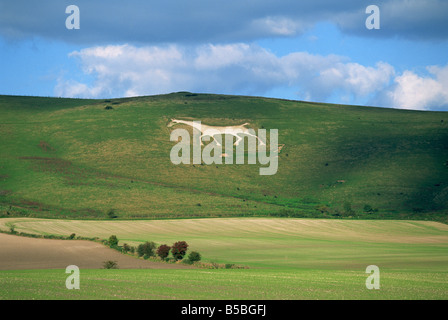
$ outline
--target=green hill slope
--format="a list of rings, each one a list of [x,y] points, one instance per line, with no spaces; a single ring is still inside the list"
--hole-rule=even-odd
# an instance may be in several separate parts
[[[311,103],[251,97],[181,93],[166,95],[106,100],[94,100],[0,96],[0,216],[18,216],[88,218],[107,218],[111,208],[117,218],[155,218],[229,216],[265,216],[383,218],[431,219],[447,222],[448,206],[448,114],[444,112],[424,112]],[[170,160],[170,150],[176,144],[169,139],[172,128],[166,128],[170,118],[198,120],[211,125],[236,125],[248,121],[253,129],[279,129],[279,142],[283,147],[279,155],[278,173],[271,176],[259,176],[260,165],[173,165]]]

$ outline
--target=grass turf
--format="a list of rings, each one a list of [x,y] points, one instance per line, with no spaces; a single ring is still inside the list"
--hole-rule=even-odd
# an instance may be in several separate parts
[[[168,95],[106,100],[93,100],[0,96],[0,130],[2,137],[0,144],[0,216],[18,216],[104,219],[113,208],[120,219],[236,216],[355,217],[387,219],[428,219],[446,222],[448,206],[448,118],[446,112],[425,112],[323,104],[250,97],[201,94],[176,93]],[[259,176],[259,165],[173,165],[168,156],[174,143],[169,141],[169,130],[166,126],[170,118],[201,120],[210,125],[250,123],[252,128],[279,129],[279,144],[285,144],[279,156],[279,170],[274,176]]]
[[[326,299],[383,300],[394,299],[405,300],[448,299],[447,271],[431,272],[424,271],[382,270],[379,290],[367,290],[365,286],[367,275],[363,270],[352,271],[330,270],[222,270],[80,270],[80,290],[66,290],[65,281],[68,275],[62,270],[0,271],[0,299],[149,299],[160,300],[183,299],[208,300],[273,300]]]

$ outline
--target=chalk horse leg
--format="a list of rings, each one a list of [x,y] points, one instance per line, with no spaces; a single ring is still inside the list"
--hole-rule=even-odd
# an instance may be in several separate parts
[[[237,134],[233,134],[233,136],[234,136],[238,139],[234,144],[235,146],[239,145],[240,141],[244,139]]]
[[[250,133],[244,133],[247,135],[257,138],[259,142],[259,145],[265,145],[265,143],[257,136]]]
[[[214,141],[215,141],[218,146],[222,146],[221,145],[214,137],[214,135],[204,134],[199,137],[201,145],[202,146],[204,145],[202,139],[202,137],[207,136],[212,137]]]

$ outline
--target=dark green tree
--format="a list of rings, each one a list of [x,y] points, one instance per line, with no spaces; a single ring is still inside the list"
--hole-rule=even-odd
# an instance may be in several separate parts
[[[201,260],[201,256],[199,252],[193,251],[188,255],[188,260],[193,263],[194,262],[200,261]]]
[[[114,247],[118,245],[119,240],[118,239],[115,235],[111,235],[109,238],[108,242],[110,247]]]
[[[153,242],[145,242],[144,244],[140,244],[137,249],[138,256],[140,257],[144,256],[143,257],[147,258],[155,255],[154,252],[155,247],[156,249],[156,244]]]

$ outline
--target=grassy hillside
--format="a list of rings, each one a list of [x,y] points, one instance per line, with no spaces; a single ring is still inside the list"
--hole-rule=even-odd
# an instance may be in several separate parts
[[[21,216],[63,218],[106,218],[109,210],[114,209],[118,218],[151,218],[253,216],[338,217],[430,219],[447,222],[448,204],[448,114],[444,112],[423,112],[310,103],[262,98],[184,93],[157,96],[104,100],[93,100],[0,96],[0,216],[9,217]],[[259,176],[259,165],[172,165],[168,154],[175,143],[169,141],[170,129],[166,127],[170,118],[197,120],[213,125],[231,125],[249,122],[252,128],[279,129],[279,144],[285,144],[279,155],[279,169],[275,176]]]

